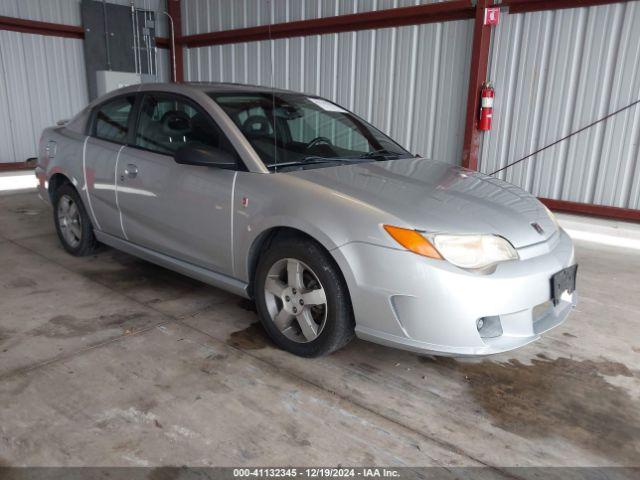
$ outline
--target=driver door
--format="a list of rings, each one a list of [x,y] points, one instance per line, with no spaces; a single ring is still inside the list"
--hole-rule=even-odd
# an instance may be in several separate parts
[[[119,206],[123,217],[123,230],[128,241],[175,258],[228,275],[232,275],[231,242],[231,214],[232,192],[236,171],[203,166],[183,165],[175,162],[173,155],[180,147],[192,143],[203,144],[222,149],[238,157],[232,146],[211,118],[194,102],[179,95],[148,93],[142,99],[135,128],[133,145],[122,150],[116,174]]]

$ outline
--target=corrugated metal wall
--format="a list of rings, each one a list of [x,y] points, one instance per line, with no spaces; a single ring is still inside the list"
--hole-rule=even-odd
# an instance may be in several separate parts
[[[0,163],[21,162],[37,155],[37,142],[43,129],[61,119],[69,118],[82,109],[88,101],[84,57],[82,40],[38,35],[7,31],[0,31],[0,113]],[[70,25],[80,25],[80,0],[0,0],[0,15]],[[168,50],[158,49],[158,68],[160,81],[168,81],[171,75]],[[136,7],[164,11],[165,0],[136,0]],[[167,35],[166,19],[160,19],[158,23],[159,36]],[[129,0],[109,0],[110,3],[129,4]]]
[[[439,3],[449,0],[181,0],[183,12],[183,33],[187,35],[219,31],[292,21],[327,17],[423,4]]]
[[[481,170],[489,173],[542,147],[640,98],[640,1],[596,7],[509,15],[504,15],[494,32],[489,77],[495,82],[496,94],[493,130],[485,135],[481,153]],[[500,174],[504,178],[542,197],[638,209],[640,205],[640,106],[636,106]]]
[[[335,34],[190,49],[186,49],[185,74],[188,81],[227,81],[279,87],[321,95],[347,107],[391,135],[410,150],[428,157],[458,163],[461,157],[472,26],[471,20]],[[378,1],[326,0],[322,1],[276,0],[269,2],[262,0],[185,0],[183,10],[183,33],[188,34],[350,13],[430,2],[402,1]],[[271,61],[273,57],[273,83]]]
[[[81,23],[79,5],[79,0],[2,0],[0,3],[0,15],[31,20],[72,25],[78,25]]]
[[[63,118],[69,118],[83,108],[87,101],[86,81],[81,40],[26,34],[0,30],[0,113],[0,162],[20,162],[36,155],[38,139],[42,130]]]

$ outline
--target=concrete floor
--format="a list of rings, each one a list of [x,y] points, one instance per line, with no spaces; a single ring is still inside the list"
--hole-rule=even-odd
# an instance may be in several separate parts
[[[50,209],[31,192],[0,196],[0,465],[367,465],[419,466],[640,465],[640,251],[578,243],[580,304],[568,322],[537,342],[517,352],[481,360],[427,359],[360,341],[325,359],[304,360],[276,350],[263,334],[256,317],[239,298],[108,248],[89,258],[72,258],[61,249],[54,233]]]

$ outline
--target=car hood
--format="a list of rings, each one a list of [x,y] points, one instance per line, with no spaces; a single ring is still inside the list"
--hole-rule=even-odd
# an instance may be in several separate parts
[[[417,229],[435,233],[473,234],[477,233],[501,235],[518,248],[545,241],[556,231],[556,227],[547,214],[543,206],[535,197],[516,186],[495,178],[445,163],[421,158],[404,159],[321,168],[292,172],[295,176],[325,187],[359,204],[363,203],[394,216]],[[543,229],[542,234],[534,227],[535,222]]]

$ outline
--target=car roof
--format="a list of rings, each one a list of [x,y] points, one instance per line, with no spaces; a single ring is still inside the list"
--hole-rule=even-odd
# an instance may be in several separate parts
[[[202,91],[208,93],[227,93],[231,92],[244,93],[271,93],[302,94],[299,92],[262,86],[236,83],[216,82],[186,82],[181,84],[169,83],[152,83],[142,84],[138,91],[156,90],[159,88],[171,86],[174,89],[181,86],[188,88]]]
[[[314,97],[316,96],[299,92],[262,86],[235,83],[217,82],[190,82],[178,83],[161,82],[159,83],[151,83],[135,84],[111,91],[103,95],[92,100],[77,116],[81,115],[101,104],[119,96],[129,95],[142,92],[157,91],[171,93],[186,93],[196,91],[207,94],[214,93],[227,93],[231,92],[246,93],[276,93],[292,95],[302,95]]]

